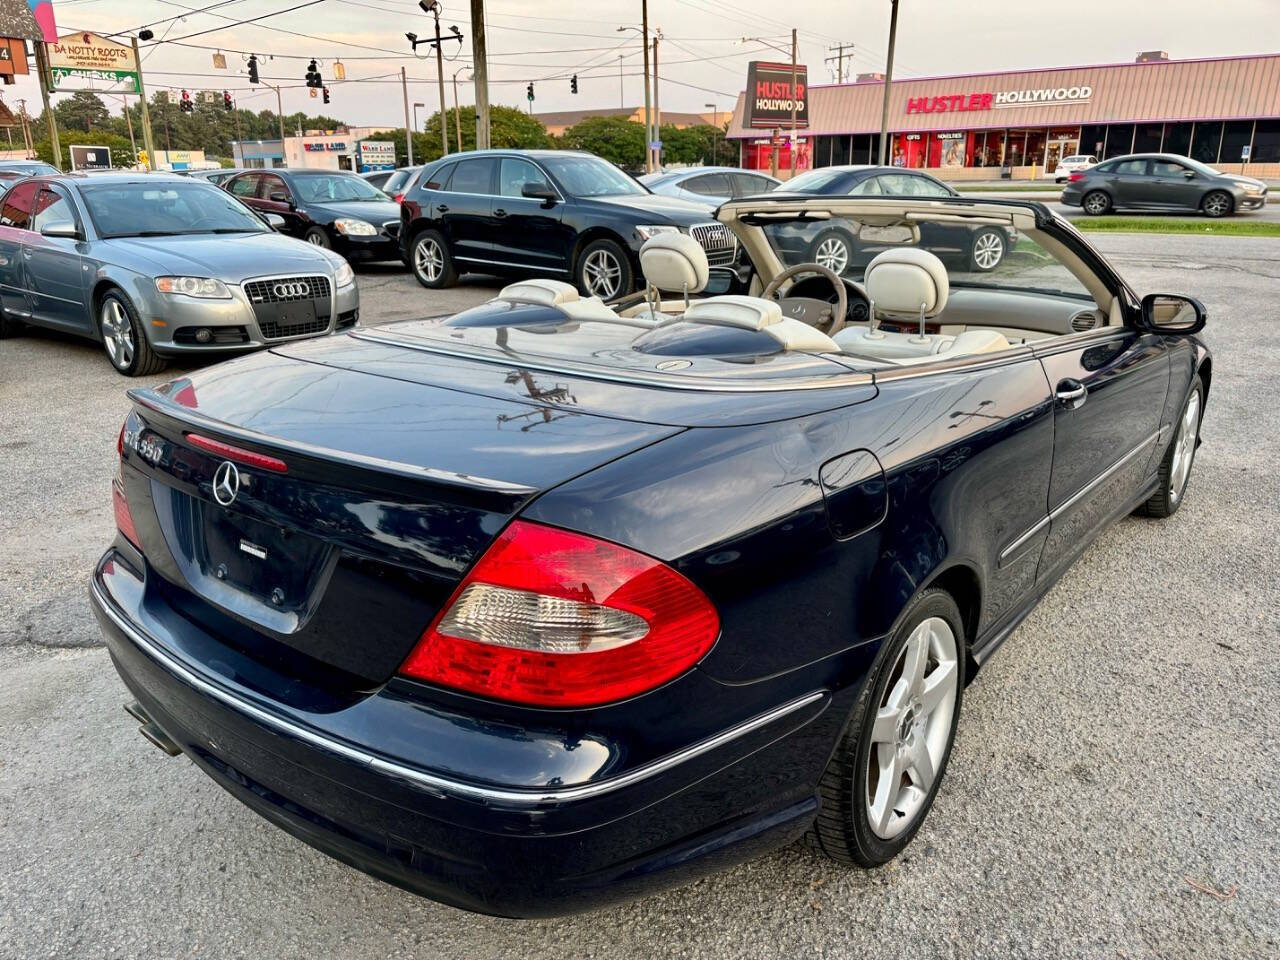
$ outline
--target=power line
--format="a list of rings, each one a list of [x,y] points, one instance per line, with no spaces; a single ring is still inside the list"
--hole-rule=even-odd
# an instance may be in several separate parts
[[[176,20],[184,19],[188,16],[207,12],[214,9],[227,6],[236,3],[244,2],[244,0],[221,0],[207,7],[195,8],[188,8],[186,13],[158,20],[148,22],[137,27],[104,35],[108,37],[117,37],[135,33],[146,27],[155,27]]]

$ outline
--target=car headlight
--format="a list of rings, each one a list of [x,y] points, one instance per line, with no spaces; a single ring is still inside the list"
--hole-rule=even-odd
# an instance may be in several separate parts
[[[167,294],[178,294],[198,298],[231,298],[231,293],[222,281],[212,278],[184,276],[165,276],[155,278],[155,284],[158,291]]]
[[[1261,186],[1257,184],[1243,181],[1233,181],[1234,184],[1242,189],[1247,193],[1253,194],[1261,192]]]
[[[335,270],[335,275],[336,283],[339,288],[347,286],[354,282],[354,273],[352,268],[349,263],[344,262]]]
[[[642,225],[635,227],[636,233],[640,236],[642,240],[647,240],[658,234],[673,233],[681,233],[680,229],[676,226],[672,225]]]
[[[338,232],[348,236],[375,236],[379,230],[371,224],[363,220],[348,218],[341,218],[334,221],[334,227]]]

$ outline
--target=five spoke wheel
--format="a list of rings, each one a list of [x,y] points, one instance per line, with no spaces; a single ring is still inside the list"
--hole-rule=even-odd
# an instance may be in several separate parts
[[[911,633],[898,658],[872,725],[865,798],[869,826],[880,839],[891,840],[913,824],[927,801],[950,741],[959,675],[956,638],[946,619],[931,617],[921,622]]]
[[[112,363],[121,371],[127,371],[134,360],[135,348],[132,324],[119,301],[114,298],[106,298],[103,303],[100,318],[104,347]]]
[[[1182,495],[1188,481],[1197,443],[1200,414],[1200,391],[1194,391],[1189,398],[1180,421],[1177,435],[1174,441],[1173,454],[1169,476],[1169,499],[1176,502]]]

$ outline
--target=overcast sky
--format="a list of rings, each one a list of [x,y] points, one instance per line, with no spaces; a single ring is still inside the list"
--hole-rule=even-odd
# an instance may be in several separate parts
[[[1163,49],[1176,58],[1280,52],[1280,0],[1074,0],[1018,4],[980,0],[901,0],[895,76],[906,77],[1131,60],[1138,50]],[[404,108],[398,77],[402,65],[409,75],[409,100],[425,102],[428,113],[439,104],[434,56],[423,46],[421,60],[409,59],[404,32],[431,33],[431,19],[411,0],[327,0],[254,24],[234,26],[226,23],[296,6],[306,0],[223,0],[214,11],[158,23],[216,0],[53,0],[61,33],[86,29],[108,34],[153,25],[157,38],[175,39],[225,26],[182,43],[320,58],[325,79],[333,78],[333,60],[342,58],[349,80],[384,77],[384,82],[332,84],[332,103],[326,108],[304,88],[284,90],[284,111],[326,112],[352,124],[403,124]],[[884,70],[890,0],[791,0],[784,4],[762,0],[649,0],[650,28],[662,28],[660,101],[664,109],[702,112],[710,102],[727,111],[744,84],[749,59],[787,59],[785,54],[742,37],[762,38],[787,48],[792,25],[800,31],[799,54],[814,84],[834,79],[834,44],[854,44],[845,73]],[[510,0],[490,0],[486,5],[493,102],[525,107],[525,83],[535,81],[535,112],[641,104],[641,46],[635,32],[618,33],[620,24],[639,24],[640,0],[548,0],[536,5]],[[228,70],[214,70],[211,50],[163,45],[148,52],[144,64],[147,85],[232,90],[240,105],[253,110],[275,109],[275,92],[249,86],[240,54],[227,54]],[[471,63],[469,2],[446,0],[441,29],[455,23],[468,39],[445,44],[446,95],[452,106],[452,74]],[[307,61],[262,58],[261,74],[301,85]],[[34,79],[24,78],[1,91],[10,107],[24,97],[33,116],[41,107]],[[465,69],[458,76],[462,103],[474,99]],[[571,95],[567,73],[578,72],[580,95]],[[327,38],[308,39],[281,30]]]

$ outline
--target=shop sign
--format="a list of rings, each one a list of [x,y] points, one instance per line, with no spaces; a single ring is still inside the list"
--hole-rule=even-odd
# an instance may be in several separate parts
[[[770,63],[754,61],[748,64],[746,108],[746,127],[790,127],[793,105],[791,64]],[[807,94],[807,65],[796,65],[796,87],[794,102],[797,127],[807,128],[809,124]]]
[[[304,152],[341,152],[346,150],[346,146],[345,142],[304,142],[303,147]]]
[[[83,32],[61,36],[56,42],[46,44],[51,77],[55,90],[68,79],[81,80],[100,80],[120,85],[124,92],[135,92],[138,88],[137,74],[138,66],[132,48],[93,33]]]
[[[1088,103],[1093,92],[1091,86],[1072,86],[1068,87],[1027,89],[993,92],[974,92],[950,94],[939,96],[907,97],[906,114],[982,111],[1038,104],[1055,105]]]
[[[941,132],[934,134],[935,139],[947,141],[954,140],[964,140],[967,135],[965,132]]]

